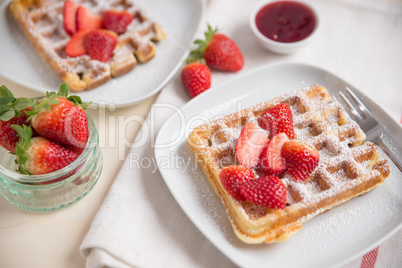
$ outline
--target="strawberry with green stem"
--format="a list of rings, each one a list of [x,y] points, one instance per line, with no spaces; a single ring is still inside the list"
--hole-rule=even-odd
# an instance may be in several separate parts
[[[43,137],[32,137],[32,131],[31,127],[25,125],[21,126],[17,125],[13,125],[12,127],[18,134],[19,140],[16,147],[16,162],[19,166],[19,172],[26,174],[38,175],[47,174],[61,169],[72,163],[78,156],[76,153],[55,142],[49,140]]]
[[[205,33],[205,40],[198,39],[193,42],[199,46],[197,49],[190,52],[190,58],[195,60],[204,59],[207,65],[212,69],[223,71],[227,71],[236,72],[242,69],[244,63],[243,56],[238,46],[232,39],[225,35],[220,33],[217,33],[218,29],[217,28],[213,29],[209,24],[208,29]]]
[[[32,111],[26,112],[32,122],[33,128],[42,136],[50,140],[64,145],[76,150],[76,152],[82,152],[86,146],[87,141],[89,137],[88,119],[84,110],[90,105],[82,102],[80,96],[68,96],[69,92],[69,89],[66,83],[61,83],[58,93],[54,92],[47,93],[45,98],[32,105]]]
[[[9,89],[5,86],[1,86],[0,89],[0,145],[9,151],[15,154],[16,145],[19,139],[18,138],[17,133],[13,128],[12,130],[12,125],[20,125],[18,126],[26,125],[30,125],[30,122],[28,120],[28,115],[24,112],[32,110],[30,106],[33,100],[26,98],[15,98]]]

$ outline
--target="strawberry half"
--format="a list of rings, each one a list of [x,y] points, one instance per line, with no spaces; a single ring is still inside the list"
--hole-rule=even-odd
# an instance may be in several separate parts
[[[279,133],[273,137],[270,141],[268,145],[262,152],[260,158],[260,168],[266,173],[270,175],[278,175],[284,172],[286,168],[285,162],[281,155],[281,151],[284,143],[290,140],[285,133]]]
[[[87,52],[84,45],[84,39],[87,34],[87,31],[82,30],[77,32],[71,37],[71,38],[67,44],[65,50],[66,55],[70,57],[77,57],[83,55],[85,55]]]
[[[190,56],[196,59],[200,59],[203,58],[208,66],[212,69],[235,72],[241,70],[244,64],[243,56],[240,50],[237,45],[232,39],[227,36],[223,34],[217,34],[217,29],[213,29],[209,24],[208,29],[205,33],[205,40],[198,39],[193,42],[200,46],[195,50],[191,51]]]
[[[124,33],[127,27],[131,22],[133,19],[133,17],[129,12],[125,11],[108,10],[103,13],[103,24],[106,29],[113,31],[118,34]]]
[[[254,180],[255,178],[254,174],[251,170],[239,165],[228,166],[223,168],[220,173],[220,179],[223,186],[230,195],[235,199],[239,201],[245,201],[244,197],[240,193],[240,185],[245,182],[250,180]]]
[[[103,28],[103,20],[102,15],[92,13],[92,12],[88,10],[83,6],[79,6],[76,11],[76,31],[81,31],[83,30],[88,32]]]
[[[209,68],[205,64],[198,62],[193,62],[186,65],[183,69],[181,73],[181,77],[182,83],[184,87],[189,94],[191,98],[193,98],[198,95],[210,88],[211,84],[211,74]]]
[[[320,156],[318,151],[314,146],[299,140],[293,140],[291,141],[285,142],[282,148],[281,155],[286,161],[287,172],[293,176],[297,180],[303,180],[307,179],[318,165]]]
[[[64,28],[67,34],[71,36],[73,36],[76,31],[76,12],[77,8],[76,4],[72,1],[70,0],[66,0],[64,4],[63,17],[63,22]]]
[[[102,29],[98,29],[89,33],[85,36],[84,43],[85,48],[88,54],[92,59],[97,60],[102,62],[106,62],[112,57],[114,49],[117,43],[117,36],[114,32]]]
[[[294,139],[294,132],[293,117],[292,112],[289,107],[285,104],[282,103],[277,105],[266,111],[258,117],[258,123],[260,127],[270,132],[270,136],[272,137],[278,134],[283,132],[287,135],[289,139]]]
[[[20,138],[16,151],[17,160],[16,160],[22,172],[27,174],[40,175],[50,173],[58,170],[72,163],[78,156],[78,155],[62,146],[43,137],[36,137],[32,138],[32,129],[24,125],[23,127],[19,126],[12,127],[17,131]]]
[[[266,135],[259,127],[252,123],[246,123],[243,128],[237,142],[235,149],[236,158],[241,165],[247,168],[254,168],[258,164],[260,155],[262,151],[267,145],[269,141]]]
[[[274,176],[265,176],[258,179],[248,181],[240,185],[240,194],[246,199],[254,203],[273,209],[284,209],[286,206],[286,202],[287,192],[286,187],[282,181],[278,177]]]

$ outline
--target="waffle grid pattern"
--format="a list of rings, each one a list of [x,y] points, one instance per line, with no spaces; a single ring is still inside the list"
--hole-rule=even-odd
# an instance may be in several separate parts
[[[144,12],[131,0],[75,0],[76,5],[83,5],[93,12],[100,14],[109,9],[120,10],[126,10],[135,17],[132,22],[127,28],[126,32],[120,35],[112,58],[107,64],[92,59],[87,55],[72,58],[65,55],[65,47],[71,37],[64,31],[63,20],[64,1],[50,0],[14,0],[9,7],[10,11],[30,41],[43,58],[70,87],[73,91],[79,91],[95,88],[105,83],[112,77],[118,77],[132,70],[138,62],[144,63],[152,59],[156,53],[156,47],[154,43],[165,39],[165,34],[159,24],[149,19]]]

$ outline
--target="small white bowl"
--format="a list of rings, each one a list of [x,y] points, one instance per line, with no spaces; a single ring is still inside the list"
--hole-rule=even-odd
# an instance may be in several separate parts
[[[303,39],[299,41],[287,43],[275,41],[263,35],[258,29],[256,23],[256,17],[259,11],[265,6],[270,3],[277,2],[281,0],[263,0],[256,5],[251,13],[249,22],[252,30],[258,39],[262,46],[271,51],[281,54],[286,54],[294,52],[312,40],[316,34],[317,30],[319,26],[319,17],[317,12],[313,6],[308,3],[301,1],[285,0],[289,1],[301,3],[307,6],[312,10],[316,20],[316,24],[314,30],[310,35]]]

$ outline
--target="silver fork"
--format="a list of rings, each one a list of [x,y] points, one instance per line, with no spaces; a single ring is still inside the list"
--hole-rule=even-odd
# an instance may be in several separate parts
[[[346,87],[346,89],[355,104],[354,106],[351,101],[346,97],[344,93],[340,91],[339,94],[347,105],[351,115],[353,116],[361,128],[366,134],[366,140],[370,141],[374,143],[380,147],[395,164],[402,172],[402,163],[386,145],[384,144],[383,139],[384,129],[382,125],[375,119],[373,115],[370,111],[358,97],[354,94],[352,90]]]

